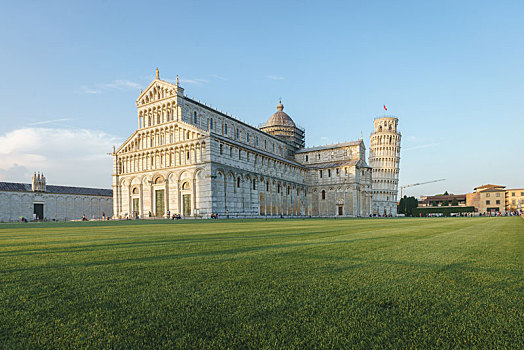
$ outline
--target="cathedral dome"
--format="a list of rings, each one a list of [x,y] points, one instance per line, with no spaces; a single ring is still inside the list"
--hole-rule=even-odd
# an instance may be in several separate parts
[[[295,127],[295,124],[291,118],[287,113],[283,112],[284,107],[282,103],[280,102],[277,106],[277,112],[274,113],[265,124],[265,127],[276,126],[290,126]]]

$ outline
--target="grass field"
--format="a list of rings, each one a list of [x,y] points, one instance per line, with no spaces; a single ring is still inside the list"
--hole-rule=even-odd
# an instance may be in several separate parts
[[[524,326],[524,219],[517,217],[475,218],[231,221],[150,221],[20,224],[0,224],[0,345],[5,348],[155,348],[161,347],[194,348],[422,348],[450,347],[523,348]]]

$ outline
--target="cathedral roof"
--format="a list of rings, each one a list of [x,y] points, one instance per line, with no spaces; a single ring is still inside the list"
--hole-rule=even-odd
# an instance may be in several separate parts
[[[313,164],[306,164],[307,168],[312,169],[324,169],[328,168],[345,167],[350,167],[354,166],[365,167],[369,168],[369,167],[364,161],[357,159],[352,160],[342,161],[329,162]]]
[[[359,145],[361,143],[363,143],[363,140],[359,140],[355,141],[352,141],[341,143],[334,144],[330,145],[318,146],[306,148],[303,148],[296,151],[296,153],[305,153],[315,151],[316,151],[339,148],[343,147]]]
[[[112,189],[86,188],[82,187],[62,186],[46,185],[46,193],[65,194],[85,195],[106,196],[112,196]],[[32,192],[32,188],[31,184],[17,183],[4,182],[0,182],[0,191],[21,192]]]
[[[284,107],[282,103],[280,102],[277,106],[277,112],[274,113],[269,119],[264,126],[265,127],[276,126],[290,126],[295,127],[295,123],[287,113],[283,112]]]

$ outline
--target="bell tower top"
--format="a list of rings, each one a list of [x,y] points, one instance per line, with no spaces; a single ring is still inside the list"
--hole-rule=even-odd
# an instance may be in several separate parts
[[[374,120],[374,123],[375,133],[397,133],[398,119],[397,117],[391,116],[382,116],[384,117],[379,117]]]
[[[32,178],[32,191],[35,192],[45,192],[46,190],[46,179],[43,173],[41,175],[39,172],[35,172]]]

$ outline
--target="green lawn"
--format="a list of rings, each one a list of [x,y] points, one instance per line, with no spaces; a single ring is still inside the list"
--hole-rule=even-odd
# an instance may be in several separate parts
[[[7,348],[155,348],[161,347],[194,348],[423,348],[451,347],[524,348],[524,219],[517,217],[495,218],[363,219],[335,220],[165,221],[10,224],[0,224],[0,346]]]

